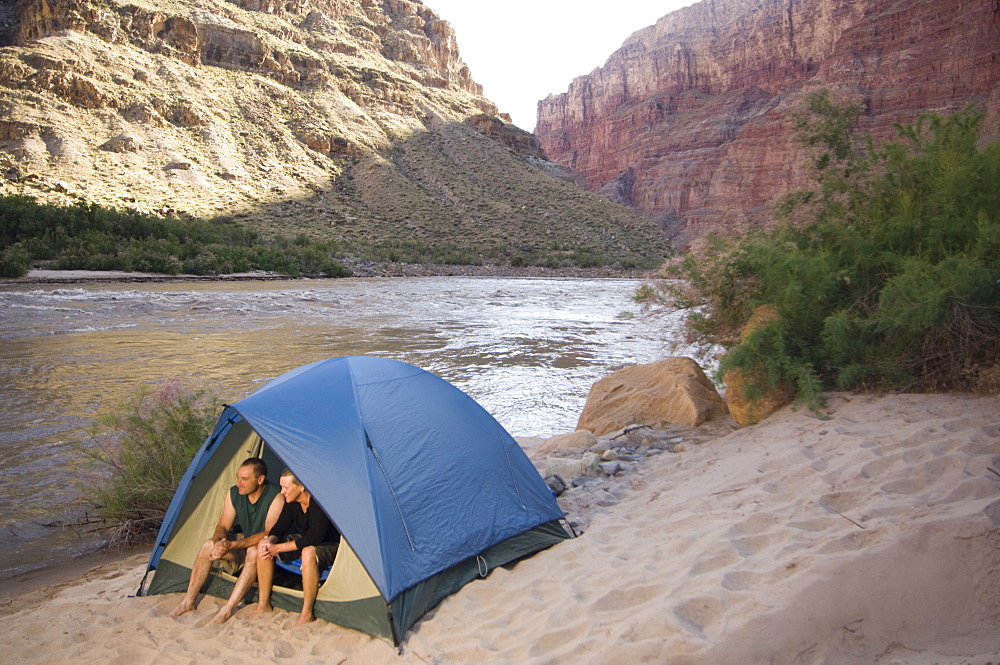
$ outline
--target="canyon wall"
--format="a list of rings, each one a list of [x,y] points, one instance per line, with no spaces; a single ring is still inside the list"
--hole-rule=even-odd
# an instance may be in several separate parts
[[[474,262],[482,251],[533,258],[539,252],[598,261],[631,260],[638,253],[662,258],[667,242],[650,221],[577,187],[562,167],[546,162],[534,135],[514,127],[487,97],[460,57],[451,25],[416,0],[22,0],[0,3],[0,194],[25,195],[50,204],[98,204],[167,216],[234,217],[272,233],[328,237],[340,250],[390,254],[396,246],[432,248]]]
[[[810,183],[809,161],[793,132],[793,117],[803,111],[806,94],[826,88],[836,101],[861,105],[857,128],[880,141],[896,138],[893,122],[909,123],[921,112],[949,113],[972,103],[985,112],[984,134],[1000,135],[1000,3],[995,0],[704,0],[663,17],[654,25],[634,33],[599,69],[573,80],[567,92],[540,100],[536,133],[549,159],[576,171],[586,187],[655,221],[680,247],[711,231],[737,231],[771,221],[774,200]]]

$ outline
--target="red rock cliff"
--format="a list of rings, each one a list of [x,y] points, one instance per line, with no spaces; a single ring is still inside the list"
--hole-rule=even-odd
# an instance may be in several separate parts
[[[653,220],[682,247],[707,231],[767,222],[774,199],[809,182],[806,163],[792,130],[790,116],[802,110],[805,94],[825,87],[838,99],[862,104],[859,128],[880,140],[895,138],[894,122],[910,122],[923,111],[946,113],[976,102],[987,114],[983,128],[991,135],[1000,134],[1000,4],[997,0],[703,0],[633,34],[603,67],[573,81],[567,92],[540,101],[536,131],[549,158],[578,172],[587,186]]]

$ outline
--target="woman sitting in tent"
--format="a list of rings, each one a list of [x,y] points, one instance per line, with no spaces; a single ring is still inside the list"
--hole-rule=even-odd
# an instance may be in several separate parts
[[[259,603],[253,615],[272,611],[271,596],[274,574],[274,559],[279,556],[282,561],[292,561],[301,558],[303,601],[300,617],[296,626],[315,620],[313,610],[319,587],[320,571],[333,564],[341,536],[323,510],[313,499],[311,494],[288,468],[284,470],[279,481],[285,505],[280,516],[265,538],[259,542],[257,570],[259,593]]]

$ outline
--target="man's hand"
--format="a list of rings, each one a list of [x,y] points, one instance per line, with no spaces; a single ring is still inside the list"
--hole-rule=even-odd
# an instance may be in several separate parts
[[[268,560],[273,559],[276,554],[271,552],[271,546],[274,545],[268,538],[262,538],[258,544],[258,557],[263,560]]]
[[[216,541],[212,551],[209,557],[209,560],[213,561],[221,559],[228,554],[231,548],[231,542],[224,538],[223,539]]]

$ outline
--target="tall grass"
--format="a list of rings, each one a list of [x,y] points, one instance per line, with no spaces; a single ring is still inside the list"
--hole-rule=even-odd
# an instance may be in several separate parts
[[[211,432],[217,418],[221,402],[217,392],[210,388],[188,386],[176,379],[154,388],[143,386],[133,397],[97,419],[91,430],[88,442],[79,444],[78,449],[93,462],[95,472],[82,489],[87,501],[96,505],[99,514],[112,531],[112,542],[124,544],[143,542],[154,536],[160,525],[179,482],[194,455]]]

